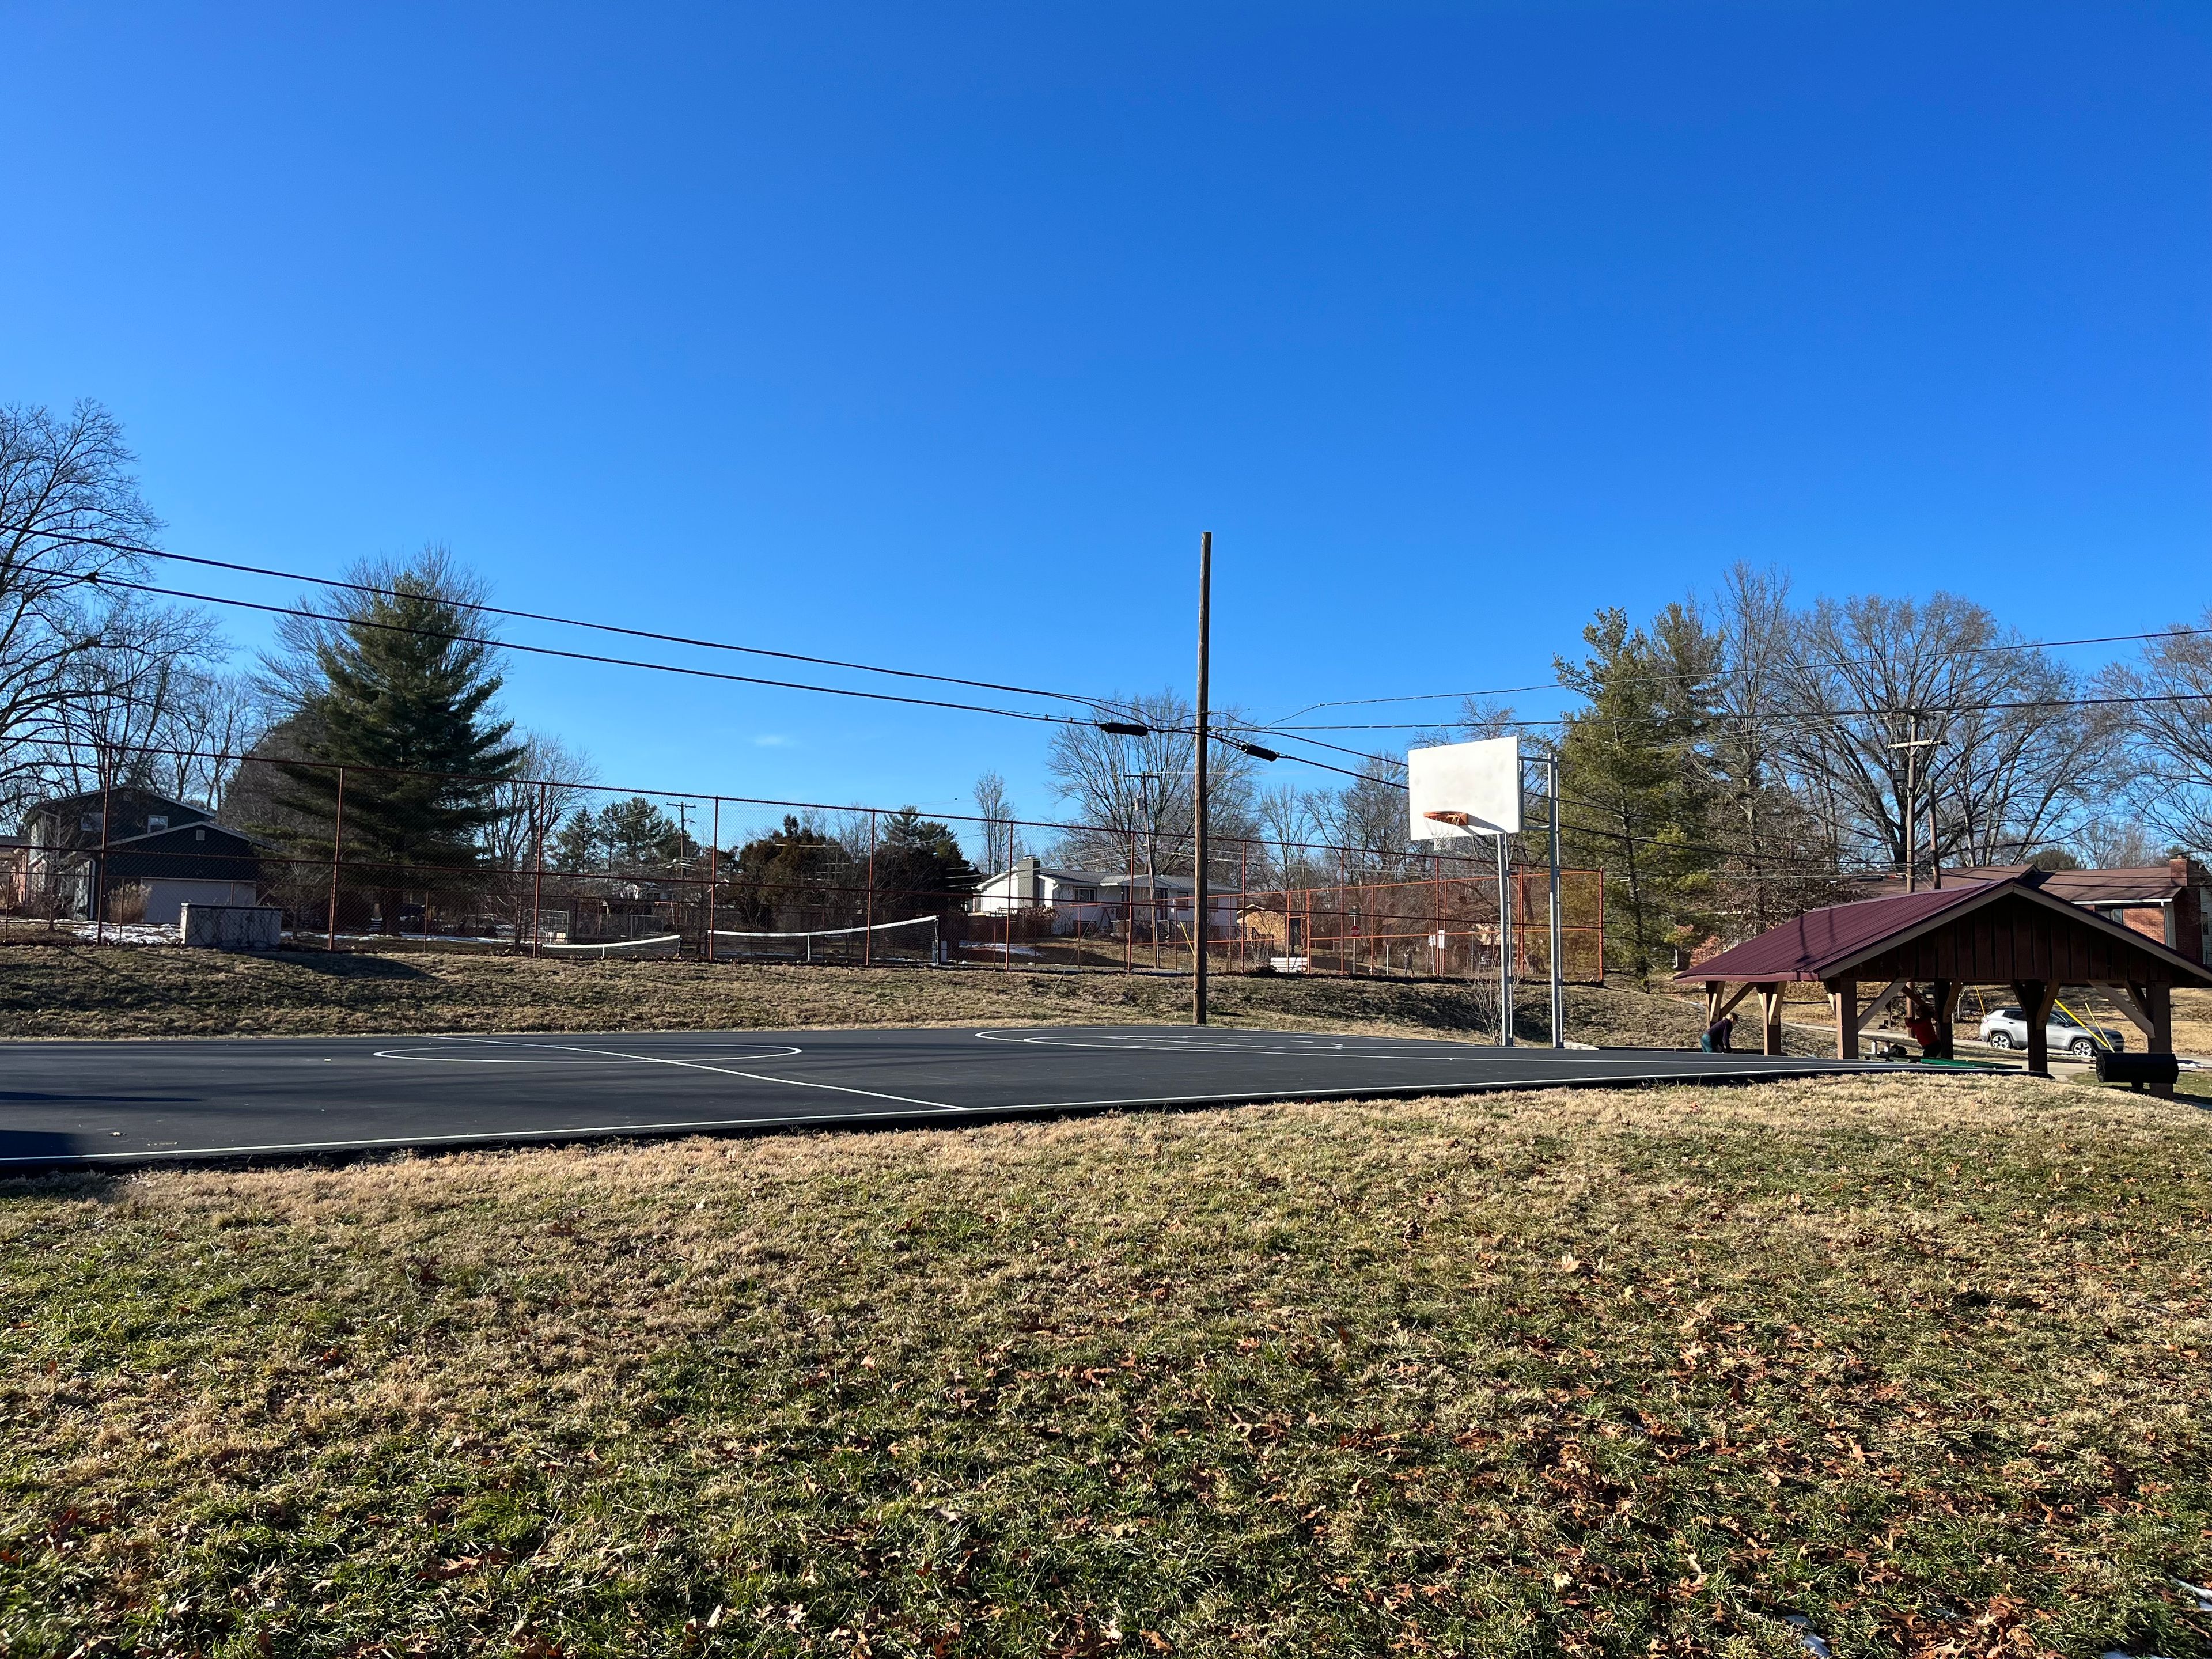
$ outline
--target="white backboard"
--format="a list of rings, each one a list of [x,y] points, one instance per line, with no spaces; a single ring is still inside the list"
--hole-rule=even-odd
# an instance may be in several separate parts
[[[1518,833],[1522,826],[1521,764],[1518,737],[1504,738],[1410,750],[1407,759],[1412,839],[1429,841]],[[1467,826],[1437,821],[1425,815],[1442,811],[1467,815],[1471,821]]]

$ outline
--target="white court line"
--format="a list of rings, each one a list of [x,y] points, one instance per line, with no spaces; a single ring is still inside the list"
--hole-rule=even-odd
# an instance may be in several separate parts
[[[629,1056],[589,1057],[580,1060],[534,1061],[522,1057],[467,1056],[398,1048],[374,1051],[372,1058],[398,1060],[417,1060],[428,1063],[520,1065],[536,1063],[555,1065],[610,1066],[634,1063],[660,1063]],[[690,1063],[755,1061],[800,1054],[801,1048],[785,1045],[762,1045],[757,1052],[706,1056]],[[524,1048],[547,1046],[518,1042]],[[453,1039],[440,1038],[435,1041],[444,1042]]]
[[[0,1165],[28,1164],[48,1168],[99,1162],[232,1157],[264,1153],[392,1150],[463,1143],[492,1146],[635,1133],[848,1125],[925,1116],[921,1111],[882,1111],[866,1115],[822,1114],[646,1123],[637,1122],[507,1132],[483,1131],[465,1133],[75,1154],[65,1159],[33,1156],[0,1158]],[[1830,1062],[1823,1069],[1721,1073],[1698,1072],[1657,1077],[1644,1073],[1574,1078],[1548,1084],[1536,1079],[1514,1079],[1472,1085],[1423,1084],[1398,1086],[1144,1097],[1119,1099],[1029,1102],[969,1109],[922,1103],[932,1111],[965,1111],[974,1116],[1095,1108],[1285,1103],[1324,1097],[1404,1097],[1431,1092],[1457,1094],[1519,1091],[1537,1088],[1699,1080],[1721,1076],[1754,1081],[1905,1069],[1890,1064]]]
[[[643,1061],[778,1085],[834,1091],[902,1103],[942,1111],[965,1111],[966,1107],[850,1086],[769,1076],[695,1060],[687,1060],[562,1044],[532,1042],[456,1035],[444,1040],[495,1046],[545,1049]]]
[[[1496,1046],[1455,1042],[1372,1048],[1349,1048],[1340,1041],[1288,1047],[1255,1042],[1246,1043],[1210,1039],[1186,1039],[1136,1035],[1092,1039],[1030,1034],[1017,1030],[980,1030],[972,1034],[980,1040],[1033,1046],[1109,1052],[1277,1056],[1363,1060],[1462,1060],[1519,1053]]]

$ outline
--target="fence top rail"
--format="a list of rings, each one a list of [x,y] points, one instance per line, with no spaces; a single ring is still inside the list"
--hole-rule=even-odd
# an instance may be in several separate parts
[[[940,918],[935,914],[869,925],[807,930],[772,931],[744,931],[716,928],[711,931],[717,939],[798,939],[883,933],[891,930],[937,925]]]

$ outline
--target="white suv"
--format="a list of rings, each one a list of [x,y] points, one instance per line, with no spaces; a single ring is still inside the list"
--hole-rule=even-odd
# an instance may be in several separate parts
[[[2063,1009],[2054,1009],[2046,1025],[2045,1040],[2050,1051],[2069,1053],[2079,1058],[2089,1059],[2101,1048],[2114,1052],[2123,1051],[2125,1046],[2121,1031],[2110,1028],[2092,1028],[2082,1025]],[[2022,1009],[2015,1005],[1994,1011],[1984,1017],[1978,1026],[1981,1039],[1992,1047],[2001,1049],[2026,1049],[2028,1041],[2028,1026]]]

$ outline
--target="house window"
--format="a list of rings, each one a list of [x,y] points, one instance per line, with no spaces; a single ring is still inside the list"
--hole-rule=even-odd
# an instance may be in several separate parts
[[[1098,890],[1095,887],[1078,886],[1073,889],[1073,896],[1075,902],[1095,902],[1098,898]]]
[[[169,827],[169,820],[167,815],[149,815],[147,821],[147,830],[149,834],[166,831]]]
[[[81,830],[85,833],[97,833],[101,830],[102,813],[95,811],[82,813],[81,819]]]
[[[206,839],[206,832],[204,829],[195,829],[195,842],[204,842]]]

